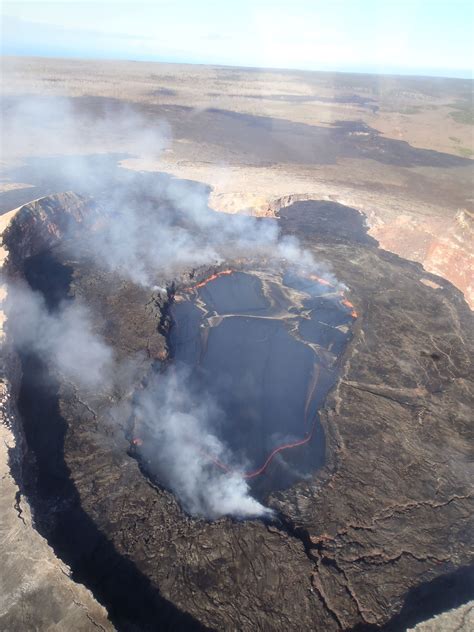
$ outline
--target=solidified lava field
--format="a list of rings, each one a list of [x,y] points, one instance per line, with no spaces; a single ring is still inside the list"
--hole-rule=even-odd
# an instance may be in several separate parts
[[[194,448],[208,458],[209,466],[225,473],[239,470],[250,483],[254,494],[264,498],[271,491],[287,488],[323,465],[325,450],[324,434],[319,422],[318,412],[338,377],[341,357],[351,337],[351,328],[356,316],[355,310],[339,286],[315,275],[302,276],[283,268],[280,272],[261,269],[237,270],[222,270],[175,294],[171,312],[173,321],[170,337],[172,369],[186,365],[188,387],[212,397],[219,409],[211,429],[229,450],[228,460],[224,461],[198,444]],[[155,438],[138,424],[135,428],[137,450],[147,471],[147,462],[152,462],[152,477],[160,481],[153,455]]]
[[[331,268],[334,277],[312,277],[264,262],[186,271],[169,280],[167,292],[143,287],[96,265],[90,258],[70,255],[59,238],[64,209],[76,209],[79,219],[88,212],[88,201],[71,193],[36,203],[19,215],[6,239],[10,249],[10,271],[43,297],[48,317],[56,318],[64,305],[86,302],[94,316],[93,327],[123,365],[137,357],[141,359],[126,385],[83,392],[72,379],[48,364],[39,352],[17,350],[19,430],[23,441],[18,481],[34,512],[36,529],[71,569],[73,579],[85,584],[105,607],[117,630],[314,630],[370,630],[403,631],[424,618],[468,601],[473,596],[471,477],[469,468],[472,390],[472,317],[460,293],[444,280],[426,273],[420,266],[383,251],[366,234],[361,215],[353,209],[326,202],[297,203],[280,214],[281,234],[298,236],[317,261]],[[217,401],[213,432],[229,449],[216,461],[214,452],[194,437],[187,455],[199,454],[211,474],[225,478],[235,470],[244,474],[253,494],[274,511],[275,519],[207,519],[186,512],[157,467],[147,470],[147,459],[161,460],[160,444],[147,435],[135,413],[148,381],[162,382],[180,366],[203,402],[208,394]],[[430,277],[440,287],[436,291],[419,281]]]

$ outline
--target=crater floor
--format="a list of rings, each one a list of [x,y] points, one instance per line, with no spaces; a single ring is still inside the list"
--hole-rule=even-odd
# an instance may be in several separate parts
[[[198,392],[212,397],[220,409],[212,430],[229,449],[229,458],[225,463],[212,453],[207,454],[210,466],[228,472],[239,469],[260,495],[288,487],[324,464],[325,441],[317,413],[337,379],[341,357],[351,336],[351,327],[355,317],[354,309],[339,289],[323,278],[298,276],[295,272],[286,272],[283,268],[280,272],[265,270],[224,270],[184,290],[176,296],[172,309],[173,324],[170,339],[174,366],[182,364],[192,369],[187,379]],[[140,450],[146,461],[153,451],[153,439],[137,426],[136,433],[140,440]],[[195,450],[205,449],[198,445]]]
[[[97,393],[86,402],[72,382],[50,372],[39,357],[23,356],[19,401],[26,451],[20,483],[34,511],[36,528],[104,606],[118,629],[137,624],[143,630],[164,629],[208,629],[365,630],[403,630],[426,617],[472,599],[472,473],[470,469],[473,340],[472,316],[460,292],[445,280],[427,273],[420,266],[379,249],[364,231],[360,215],[352,209],[322,202],[304,202],[285,209],[279,221],[283,234],[298,236],[317,261],[324,262],[350,289],[354,308],[333,301],[328,287],[313,296],[310,284],[260,269],[225,275],[198,287],[206,278],[190,273],[175,281],[178,288],[194,288],[175,304],[174,320],[183,324],[185,335],[174,340],[175,352],[207,384],[205,371],[240,373],[240,364],[232,360],[240,349],[256,361],[254,380],[265,380],[266,373],[255,348],[270,334],[266,354],[302,358],[307,367],[291,393],[301,426],[307,401],[316,410],[318,388],[308,401],[313,365],[340,358],[337,380],[318,414],[325,434],[324,464],[288,487],[268,493],[268,503],[281,517],[275,522],[195,519],[186,514],[166,487],[150,483],[135,458],[132,425],[134,400],[148,374],[167,361],[167,306],[162,296],[107,272],[83,259],[69,257],[59,243],[40,243],[38,230],[28,235],[28,215],[22,214],[7,240],[16,275],[25,275],[30,258],[47,249],[58,267],[43,255],[28,282],[51,300],[52,310],[61,298],[86,301],[100,315],[94,325],[120,359],[148,350],[132,392]],[[287,416],[271,408],[263,413],[265,437],[275,415],[283,425]],[[352,322],[351,335],[344,352],[335,335]],[[48,240],[62,233],[52,220],[45,230]],[[61,199],[56,197],[41,208],[48,218]],[[283,374],[274,374],[278,384],[294,377],[282,362]],[[233,411],[238,406],[233,395],[221,404]],[[249,459],[256,467],[265,455],[251,452]],[[86,212],[86,202],[76,199],[77,208]],[[219,353],[221,341],[228,352]]]

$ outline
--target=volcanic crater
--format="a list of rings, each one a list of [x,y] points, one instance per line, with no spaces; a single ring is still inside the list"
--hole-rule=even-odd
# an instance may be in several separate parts
[[[281,264],[250,263],[209,269],[207,275],[190,270],[169,281],[167,293],[148,289],[101,268],[86,257],[70,256],[60,220],[64,213],[78,224],[93,208],[90,201],[70,193],[25,206],[5,235],[11,276],[22,277],[43,296],[52,314],[65,301],[85,300],[97,316],[94,326],[121,360],[147,351],[133,378],[133,389],[96,390],[85,400],[80,388],[36,355],[12,348],[12,364],[21,364],[16,432],[23,440],[22,471],[16,476],[34,511],[36,527],[71,568],[75,579],[85,583],[106,607],[116,629],[270,629],[307,630],[376,629],[397,630],[470,598],[472,590],[472,534],[463,526],[468,521],[471,477],[467,466],[471,395],[472,317],[460,293],[446,281],[424,271],[421,266],[380,250],[365,231],[362,217],[353,209],[326,202],[301,202],[280,211],[281,234],[297,235],[317,260],[325,263],[345,286],[328,277],[310,277]],[[135,401],[152,374],[160,378],[182,365],[193,389],[208,392],[216,399],[219,421],[213,428],[232,456],[224,460],[196,444],[193,450],[223,477],[237,469],[279,518],[275,521],[194,518],[184,511],[166,485],[166,472],[148,465],[155,445],[135,413]],[[430,278],[440,289],[428,288],[420,279]]]

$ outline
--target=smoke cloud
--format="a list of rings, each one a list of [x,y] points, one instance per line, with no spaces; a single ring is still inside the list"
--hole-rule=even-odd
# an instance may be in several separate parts
[[[21,97],[4,97],[1,104],[2,122],[2,152],[9,160],[35,157],[80,156],[99,154],[134,154],[144,158],[157,157],[170,142],[170,128],[165,120],[145,116],[130,104],[110,99],[83,97],[76,98],[26,95]],[[80,183],[86,175],[90,177],[85,183],[88,187],[98,187],[100,179],[93,169],[84,164],[84,170],[76,176],[67,160],[56,177],[68,176]],[[42,173],[43,177],[54,177],[53,173]]]
[[[113,371],[113,352],[94,331],[88,309],[78,302],[64,302],[53,313],[48,309],[42,294],[31,290],[25,283],[7,283],[8,289],[2,307],[7,317],[8,331],[18,349],[36,354],[51,365],[68,380],[87,390],[110,384]]]
[[[153,472],[178,498],[187,513],[213,519],[228,515],[244,518],[269,516],[273,513],[252,497],[247,483],[238,469],[230,474],[220,473],[213,465],[209,457],[231,461],[232,456],[213,431],[222,420],[222,412],[208,393],[194,393],[187,370],[173,369],[167,373],[154,376],[144,389],[138,393],[134,407],[135,420],[146,429],[148,438],[144,456],[150,460]],[[136,364],[139,360],[130,359],[128,363],[118,363],[114,358],[114,353],[94,330],[90,313],[84,305],[76,302],[63,302],[53,311],[49,310],[42,295],[23,283],[10,282],[2,306],[7,318],[8,331],[18,350],[36,354],[65,380],[73,382],[87,397],[87,392],[117,388],[125,394],[136,377]],[[127,408],[111,410],[113,418],[127,413]],[[133,395],[133,387],[128,396]]]
[[[301,248],[297,238],[280,237],[277,221],[261,221],[249,216],[218,214],[207,207],[208,191],[205,187],[156,174],[131,172],[120,167],[116,161],[127,156],[156,157],[170,142],[171,131],[168,124],[137,113],[132,107],[96,103],[94,113],[79,99],[28,98],[10,103],[4,109],[5,150],[24,158],[29,155],[23,181],[31,181],[51,192],[70,190],[95,196],[100,213],[90,217],[79,233],[68,235],[72,253],[90,256],[97,264],[134,282],[152,288],[161,285],[183,270],[202,265],[214,265],[230,258],[257,257],[283,259],[291,266],[328,277],[328,272],[316,264],[311,254]],[[186,371],[176,369],[164,374],[156,375],[136,398],[135,416],[155,440],[150,447],[149,457],[158,476],[176,495],[189,513],[214,519],[225,514],[246,518],[268,515],[269,511],[253,498],[242,474],[244,464],[234,464],[233,473],[221,473],[210,465],[209,456],[232,464],[232,456],[213,431],[222,414],[208,393],[193,393]],[[46,360],[68,379],[87,389],[108,388],[116,375],[120,375],[122,392],[134,392],[133,371],[125,371],[116,364],[113,352],[95,332],[88,308],[77,301],[64,303],[51,313],[42,297],[23,284],[10,284],[5,306],[10,334],[21,349],[33,351]]]
[[[162,152],[171,145],[172,129],[166,121],[155,117],[135,105],[102,98],[29,97],[5,99],[2,108],[2,137],[4,154],[26,160],[26,165],[15,170],[12,175],[24,181],[28,181],[49,192],[73,191],[93,196],[99,203],[106,228],[97,231],[92,216],[90,225],[86,226],[89,251],[98,263],[143,285],[155,286],[157,276],[169,276],[179,269],[220,263],[230,257],[259,256],[284,258],[298,266],[314,270],[317,266],[309,253],[302,250],[295,238],[280,238],[277,221],[263,220],[243,215],[227,215],[211,211],[207,206],[208,189],[196,183],[175,179],[154,173],[136,172],[120,167],[120,160],[131,156],[158,160]]]
[[[193,392],[189,374],[185,368],[174,368],[163,375],[157,376],[139,396],[135,414],[139,424],[146,429],[147,441],[143,449],[145,458],[152,457],[151,466],[160,479],[177,495],[185,509],[191,514],[214,518],[224,515],[232,515],[243,518],[271,515],[271,512],[250,496],[248,484],[238,469],[230,473],[219,473],[211,459],[228,460],[233,456],[212,430],[223,422],[223,414],[209,394],[200,392]]]

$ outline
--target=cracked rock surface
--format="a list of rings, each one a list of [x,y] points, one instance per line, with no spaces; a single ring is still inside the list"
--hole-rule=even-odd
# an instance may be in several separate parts
[[[110,414],[110,396],[100,393],[85,405],[74,385],[55,375],[48,376],[55,386],[47,395],[27,376],[48,370],[37,358],[23,357],[19,404],[27,446],[35,464],[26,474],[26,491],[36,513],[38,529],[106,608],[118,629],[319,630],[404,629],[429,616],[467,601],[472,590],[472,488],[471,435],[473,331],[471,314],[458,289],[414,264],[379,249],[376,242],[367,236],[357,212],[337,204],[307,201],[295,204],[279,212],[282,232],[297,235],[318,261],[326,262],[346,286],[359,314],[350,343],[341,360],[341,377],[320,415],[326,438],[326,465],[309,479],[267,498],[280,517],[276,522],[219,520],[212,523],[188,517],[168,490],[152,485],[142,473],[131,449],[127,426],[117,425]],[[147,348],[142,375],[167,354],[166,305],[151,293],[79,261],[70,261],[57,247],[53,253],[59,265],[71,266],[72,278],[68,294],[85,299],[101,317],[96,326],[121,359]],[[34,425],[42,422],[46,432],[61,433],[60,454],[53,455],[64,483],[61,505],[37,485],[38,475],[50,462],[34,439]],[[131,406],[130,394],[116,394],[114,405]],[[431,278],[439,290],[419,281]],[[25,264],[16,258],[17,271]]]

